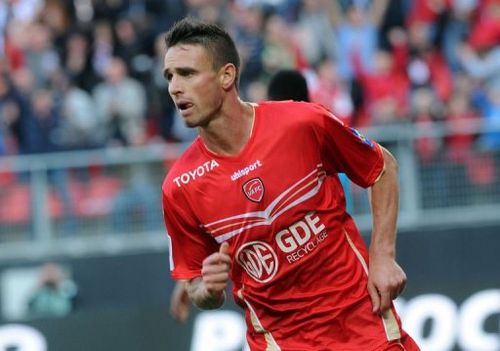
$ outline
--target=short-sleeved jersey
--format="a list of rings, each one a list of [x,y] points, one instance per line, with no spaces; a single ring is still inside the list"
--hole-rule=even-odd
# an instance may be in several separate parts
[[[171,169],[163,184],[163,201],[165,222],[170,241],[171,267],[173,279],[190,279],[201,275],[202,260],[217,250],[221,243],[228,242],[233,263],[230,272],[235,300],[245,311],[248,328],[247,337],[252,350],[368,350],[367,344],[375,349],[384,343],[401,337],[400,323],[393,309],[383,317],[373,315],[367,291],[367,250],[354,222],[345,210],[345,199],[337,173],[345,173],[354,182],[363,187],[371,187],[383,171],[384,162],[380,146],[344,124],[320,105],[287,101],[259,103],[255,108],[255,117],[251,137],[239,155],[229,157],[215,154],[206,148],[200,138],[196,139]]]

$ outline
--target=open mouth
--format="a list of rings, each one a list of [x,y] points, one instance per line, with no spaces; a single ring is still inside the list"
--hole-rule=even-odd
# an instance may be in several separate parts
[[[193,106],[193,104],[188,102],[181,102],[177,104],[177,107],[181,113],[182,114],[184,114],[190,110]]]

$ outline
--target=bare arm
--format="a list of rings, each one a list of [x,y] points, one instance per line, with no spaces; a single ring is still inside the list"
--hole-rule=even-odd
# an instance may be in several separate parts
[[[373,221],[373,228],[369,253],[370,258],[368,288],[373,304],[373,311],[379,313],[385,312],[390,307],[391,301],[399,295],[405,287],[406,281],[406,276],[404,272],[395,260],[396,229],[399,204],[398,165],[391,153],[382,147],[385,166],[385,170],[379,179],[371,188],[371,201]]]
[[[170,312],[173,318],[180,322],[184,322],[188,319],[189,315],[189,311],[191,303],[190,303],[188,294],[186,288],[186,281],[178,281],[175,286],[171,296],[170,308]]]
[[[220,246],[219,252],[214,253],[206,258],[203,262],[202,269],[202,276],[190,280],[186,285],[186,289],[189,297],[194,304],[201,309],[209,310],[210,309],[216,309],[222,306],[225,300],[225,292],[229,279],[229,273],[231,265],[231,259],[228,254],[229,246],[226,242]]]

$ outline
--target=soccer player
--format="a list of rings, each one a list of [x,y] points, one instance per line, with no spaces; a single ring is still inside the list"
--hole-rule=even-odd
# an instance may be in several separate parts
[[[241,101],[238,92],[239,58],[233,41],[225,31],[214,25],[187,18],[175,24],[166,35],[166,52],[164,62],[164,75],[169,84],[169,91],[186,125],[198,129],[199,136],[178,160],[166,177],[162,187],[164,214],[170,245],[172,278],[186,281],[189,298],[201,309],[218,309],[225,301],[224,291],[232,279],[234,300],[245,310],[248,343],[252,351],[268,350],[297,351],[348,350],[419,350],[403,329],[392,303],[405,287],[406,276],[395,260],[396,223],[398,207],[398,181],[396,161],[387,150],[345,125],[322,106],[303,102],[267,102],[253,104]],[[367,249],[352,219],[345,210],[345,202],[338,172],[345,172],[353,182],[371,189],[373,224],[371,246]]]
[[[272,77],[267,88],[267,95],[268,99],[278,101],[287,100],[304,101],[309,102],[309,91],[305,77],[299,71],[291,69],[278,70]],[[170,315],[176,320],[183,323],[188,320],[191,302],[185,288],[185,281],[177,281],[170,297]],[[344,187],[344,192],[349,189]]]
[[[267,97],[271,100],[279,101],[284,100],[309,101],[309,92],[306,79],[300,71],[289,69],[284,69],[278,71],[272,76],[267,89]],[[191,302],[190,301],[186,290],[184,281],[178,281],[174,287],[171,295],[170,306],[170,312],[172,317],[179,322],[186,322],[189,316]]]

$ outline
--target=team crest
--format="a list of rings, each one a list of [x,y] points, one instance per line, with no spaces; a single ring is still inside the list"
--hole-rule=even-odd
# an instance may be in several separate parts
[[[264,185],[261,179],[259,178],[252,178],[243,184],[242,188],[245,195],[250,201],[254,202],[259,203],[262,201],[264,194]]]

